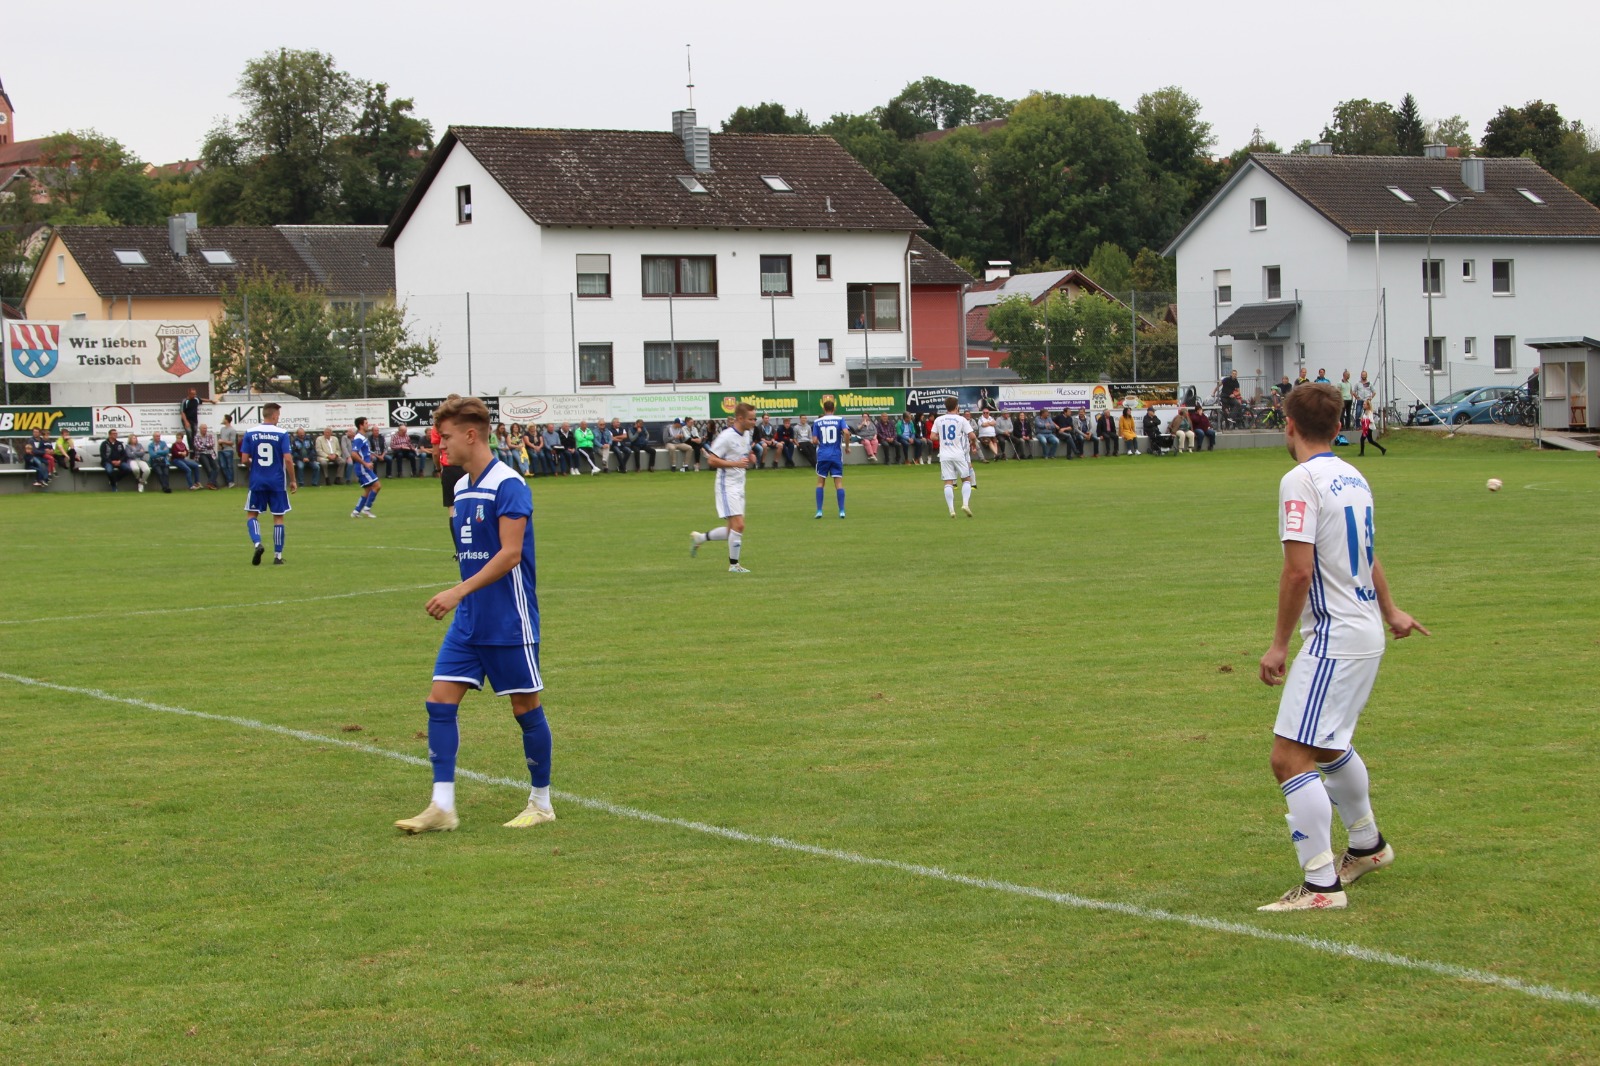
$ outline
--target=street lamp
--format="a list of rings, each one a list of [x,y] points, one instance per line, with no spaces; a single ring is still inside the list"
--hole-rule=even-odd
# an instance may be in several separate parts
[[[1430,410],[1435,400],[1435,378],[1437,369],[1434,364],[1433,302],[1437,294],[1438,288],[1442,287],[1443,273],[1442,266],[1436,278],[1433,273],[1433,262],[1431,254],[1431,243],[1435,224],[1442,215],[1475,198],[1465,197],[1451,202],[1434,214],[1430,221],[1427,233],[1424,266],[1425,293],[1427,298],[1427,332],[1425,340]]]

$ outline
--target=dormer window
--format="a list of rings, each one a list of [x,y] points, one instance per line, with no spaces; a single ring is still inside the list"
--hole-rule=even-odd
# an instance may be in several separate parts
[[[775,175],[761,175],[763,181],[772,191],[779,192],[793,192],[793,189],[786,180],[779,176]]]
[[[1414,197],[1401,188],[1395,185],[1391,185],[1386,187],[1394,196],[1403,202],[1409,204],[1413,204],[1416,202]]]
[[[695,194],[708,194],[708,189],[694,176],[683,175],[676,178],[686,190]]]
[[[200,254],[209,265],[224,266],[234,265],[236,261],[229,251],[221,249],[203,249]]]
[[[1545,205],[1546,201],[1533,191],[1527,188],[1519,187],[1516,191],[1530,202],[1537,205]]]
[[[117,249],[112,252],[119,263],[125,266],[144,266],[149,264],[141,251],[134,249]]]
[[[1447,190],[1441,187],[1432,187],[1432,191],[1441,199],[1448,203],[1455,203],[1459,202],[1457,197]]]

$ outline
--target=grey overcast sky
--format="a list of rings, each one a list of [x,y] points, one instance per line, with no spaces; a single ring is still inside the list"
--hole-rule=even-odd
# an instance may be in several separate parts
[[[715,129],[736,106],[774,100],[818,119],[881,105],[912,80],[930,75],[1012,99],[1036,90],[1103,96],[1131,108],[1143,92],[1176,84],[1199,100],[1224,153],[1245,144],[1256,127],[1286,148],[1318,133],[1339,100],[1363,97],[1394,102],[1410,90],[1428,120],[1460,113],[1477,136],[1499,107],[1539,98],[1558,105],[1564,117],[1600,125],[1600,84],[1563,35],[1598,25],[1592,5],[1578,0],[1549,0],[1529,8],[1468,0],[1445,6],[1351,0],[1338,4],[1149,2],[1133,5],[1080,2],[1010,6],[975,3],[745,2],[578,2],[287,0],[260,6],[173,0],[75,4],[69,24],[51,4],[12,4],[0,30],[0,76],[17,110],[16,133],[24,139],[67,129],[97,128],[151,163],[193,157],[216,119],[238,113],[232,94],[245,61],[279,47],[323,50],[350,74],[391,85],[391,96],[409,96],[439,134],[449,123],[669,130],[671,111],[686,105],[685,44],[693,44],[694,100],[702,123]]]

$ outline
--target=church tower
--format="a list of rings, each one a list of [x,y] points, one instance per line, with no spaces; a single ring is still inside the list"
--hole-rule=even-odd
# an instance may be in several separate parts
[[[14,127],[14,112],[12,104],[3,86],[3,81],[0,81],[0,149],[15,142],[16,138]]]

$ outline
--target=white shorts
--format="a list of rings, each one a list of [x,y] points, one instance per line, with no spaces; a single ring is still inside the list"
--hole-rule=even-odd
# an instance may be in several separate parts
[[[947,482],[966,480],[971,480],[973,476],[970,459],[966,460],[958,459],[941,459],[940,463],[941,467],[942,479]]]
[[[725,519],[735,516],[742,516],[745,512],[745,493],[743,484],[727,484],[719,473],[715,489],[716,504],[718,516]]]
[[[1383,657],[1326,660],[1301,651],[1289,667],[1274,728],[1275,735],[1317,748],[1343,751],[1350,747],[1356,725],[1373,687]]]

